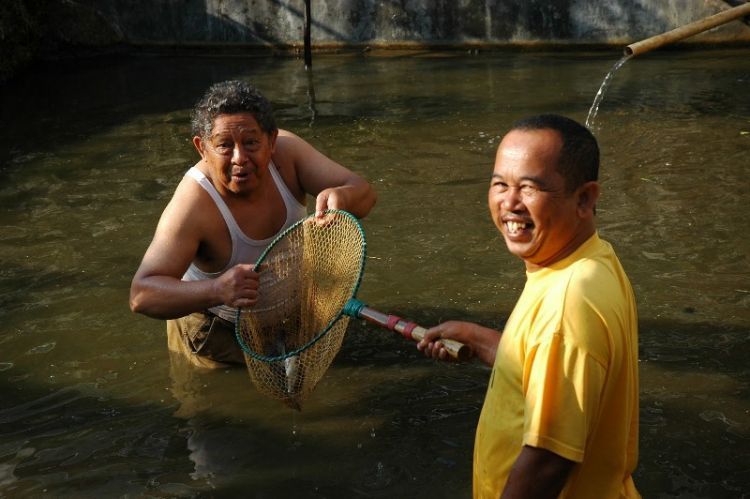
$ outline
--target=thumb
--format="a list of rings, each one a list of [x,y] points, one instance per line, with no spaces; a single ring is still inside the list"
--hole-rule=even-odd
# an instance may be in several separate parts
[[[328,191],[324,191],[317,195],[315,213],[317,217],[321,217],[326,209],[328,208]]]

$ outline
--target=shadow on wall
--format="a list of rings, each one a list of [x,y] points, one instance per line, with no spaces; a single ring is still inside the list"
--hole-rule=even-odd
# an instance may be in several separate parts
[[[93,0],[11,0],[0,12],[0,84],[7,81],[34,60],[53,60],[70,59],[85,56],[127,52],[132,46],[141,44],[171,46],[180,46],[222,44],[246,44],[270,47],[288,45],[290,40],[283,40],[278,33],[299,32],[298,41],[302,41],[303,11],[278,0],[262,1],[264,13],[258,14],[245,3],[242,8],[226,9],[224,3],[188,0],[177,8],[172,2],[134,1],[115,0],[104,2]],[[343,40],[345,36],[330,29],[320,23],[316,23],[316,28],[325,32],[327,36]],[[285,19],[287,26],[280,30],[276,19]]]
[[[260,0],[248,2],[226,2],[206,0],[188,0],[178,8],[167,2],[157,2],[142,0],[133,5],[134,1],[112,0],[105,7],[107,16],[126,36],[128,43],[139,44],[190,45],[195,44],[246,44],[271,47],[282,47],[292,45],[301,45],[304,19],[303,1]],[[346,40],[347,36],[316,20],[313,14],[312,26],[334,40]]]
[[[38,58],[56,59],[88,53],[93,49],[98,50],[119,45],[124,41],[122,33],[106,19],[102,13],[94,7],[94,2],[71,2],[63,0],[8,0],[0,10],[0,83],[7,81],[21,68]]]

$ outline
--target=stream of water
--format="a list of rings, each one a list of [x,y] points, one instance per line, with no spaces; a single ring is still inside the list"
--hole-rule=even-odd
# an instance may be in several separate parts
[[[624,56],[617,62],[607,74],[603,80],[596,94],[593,102],[586,119],[585,124],[589,129],[593,129],[595,119],[604,96],[608,85],[616,72],[626,63],[630,56]]]

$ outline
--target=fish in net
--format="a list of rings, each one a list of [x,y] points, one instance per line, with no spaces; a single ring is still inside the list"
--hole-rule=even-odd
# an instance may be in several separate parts
[[[364,269],[366,246],[364,232],[355,216],[340,210],[327,210],[321,219],[312,215],[298,222],[277,237],[260,257],[255,267],[260,273],[258,301],[252,308],[237,309],[236,336],[244,354],[251,379],[259,391],[298,410],[307,396],[311,393],[323,376],[341,347],[349,318],[343,311],[346,304],[356,294]]]

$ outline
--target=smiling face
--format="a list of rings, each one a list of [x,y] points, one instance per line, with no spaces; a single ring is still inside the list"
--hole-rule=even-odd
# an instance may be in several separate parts
[[[239,113],[235,114],[220,114],[213,121],[212,131],[207,137],[194,136],[193,142],[208,170],[208,175],[219,192],[223,194],[247,195],[257,187],[267,168],[274,150],[277,132],[267,133],[262,130],[254,116],[249,113]]]
[[[524,260],[528,270],[532,271],[551,264],[567,256],[594,233],[593,207],[599,192],[597,182],[587,182],[573,191],[566,189],[565,179],[556,167],[562,146],[562,140],[558,132],[550,129],[513,130],[504,137],[498,149],[488,195],[489,207],[493,221],[503,235],[509,251]]]

